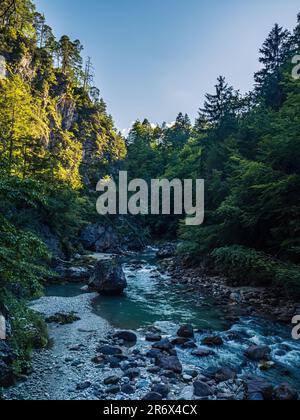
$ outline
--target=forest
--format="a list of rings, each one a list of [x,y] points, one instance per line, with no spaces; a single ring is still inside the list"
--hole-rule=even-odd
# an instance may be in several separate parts
[[[180,216],[139,216],[129,222],[136,225],[149,244],[167,241],[176,241],[178,254],[189,267],[206,266],[211,271],[224,274],[232,284],[243,286],[264,286],[275,290],[279,294],[296,300],[300,295],[300,80],[294,57],[300,53],[300,13],[292,33],[276,23],[257,54],[261,68],[254,76],[254,89],[243,95],[220,76],[200,107],[195,123],[182,111],[171,126],[166,123],[154,125],[146,118],[134,123],[127,138],[123,137],[117,129],[98,88],[94,86],[92,60],[82,60],[83,47],[79,40],[72,40],[66,35],[57,40],[44,15],[38,12],[31,0],[0,0],[0,54],[5,60],[5,76],[0,78],[0,313],[11,316],[11,345],[17,355],[13,363],[14,375],[18,377],[29,367],[32,348],[47,346],[48,341],[46,327],[42,318],[27,307],[26,301],[41,296],[46,279],[53,276],[53,260],[70,258],[83,250],[77,239],[84,226],[100,221],[96,209],[96,183],[103,177],[117,177],[120,170],[128,171],[130,179],[141,178],[149,182],[155,178],[205,179],[205,220],[202,226],[187,226]],[[102,217],[104,223],[115,226],[119,219]]]

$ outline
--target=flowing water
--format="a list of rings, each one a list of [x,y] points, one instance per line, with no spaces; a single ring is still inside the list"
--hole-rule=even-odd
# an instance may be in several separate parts
[[[200,346],[203,337],[212,334],[217,334],[223,338],[225,344],[216,350],[215,356],[201,359],[192,356],[192,350],[177,350],[183,365],[190,368],[196,367],[202,371],[214,367],[221,367],[228,366],[236,369],[241,375],[251,373],[264,377],[275,385],[284,382],[289,382],[300,391],[300,342],[291,339],[291,328],[283,326],[258,318],[243,318],[233,324],[224,320],[221,310],[216,308],[213,301],[205,298],[197,297],[187,294],[184,288],[170,284],[167,277],[160,275],[157,271],[154,249],[149,248],[138,257],[134,256],[134,263],[128,258],[124,260],[124,269],[128,283],[128,287],[124,296],[114,297],[106,297],[100,296],[95,299],[93,309],[95,313],[108,321],[112,326],[117,328],[137,330],[152,325],[156,325],[167,335],[176,335],[179,324],[192,323],[200,332],[196,334],[196,341]],[[274,368],[263,372],[259,369],[258,364],[247,361],[244,356],[244,350],[252,344],[267,345],[272,348],[272,360],[276,363]],[[47,290],[48,296],[75,296],[82,293],[79,285],[50,286]],[[140,346],[146,345],[141,342]]]

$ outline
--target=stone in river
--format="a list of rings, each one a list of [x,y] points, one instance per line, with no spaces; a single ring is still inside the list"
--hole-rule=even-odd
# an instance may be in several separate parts
[[[185,338],[194,338],[194,330],[192,325],[187,325],[189,324],[181,326],[177,333],[178,337]]]

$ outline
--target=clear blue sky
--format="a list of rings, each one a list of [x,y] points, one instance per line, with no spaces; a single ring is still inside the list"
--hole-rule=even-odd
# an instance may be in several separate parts
[[[48,22],[58,37],[65,33],[74,39],[80,39],[85,48],[84,55],[92,57],[96,73],[96,82],[119,129],[128,128],[134,120],[146,117],[153,123],[172,122],[180,111],[187,112],[194,120],[198,109],[203,104],[204,94],[212,91],[218,75],[223,74],[235,88],[244,92],[251,89],[253,82],[253,73],[259,68],[258,57],[258,50],[275,22],[291,30],[296,25],[296,16],[300,9],[299,0],[108,0],[36,0],[38,11],[45,12]]]

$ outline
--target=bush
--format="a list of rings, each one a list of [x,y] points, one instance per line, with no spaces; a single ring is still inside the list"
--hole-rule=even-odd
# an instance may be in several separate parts
[[[252,249],[237,245],[228,247],[218,248],[210,254],[219,271],[241,285],[271,286],[288,295],[296,297],[300,295],[300,271],[299,266],[290,263],[286,263],[273,259],[265,254]]]

